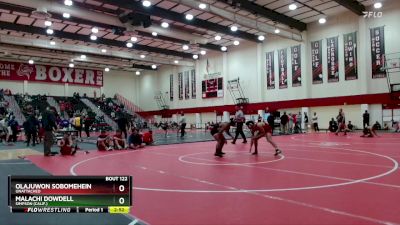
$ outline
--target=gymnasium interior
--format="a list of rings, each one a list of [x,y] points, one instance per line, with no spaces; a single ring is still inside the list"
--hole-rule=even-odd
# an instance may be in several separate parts
[[[400,225],[400,43],[400,0],[0,0],[0,225],[263,225],[351,225]],[[53,188],[34,188],[46,184]]]

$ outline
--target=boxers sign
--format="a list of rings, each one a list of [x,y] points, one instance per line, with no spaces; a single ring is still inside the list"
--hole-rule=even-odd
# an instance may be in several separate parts
[[[101,87],[103,86],[103,71],[87,69],[70,68],[64,67],[44,65],[33,65],[22,63],[16,62],[12,62],[0,61],[0,80],[26,81],[35,82],[58,83],[62,84],[66,83],[74,85],[79,85]]]

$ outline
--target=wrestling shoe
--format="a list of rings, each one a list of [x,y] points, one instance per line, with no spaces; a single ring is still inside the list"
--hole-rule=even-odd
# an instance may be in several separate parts
[[[282,153],[282,151],[278,149],[276,149],[275,152],[274,156],[277,156]]]

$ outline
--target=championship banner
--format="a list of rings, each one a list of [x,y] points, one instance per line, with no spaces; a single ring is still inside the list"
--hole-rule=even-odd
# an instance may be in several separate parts
[[[287,49],[280,49],[282,50],[278,50],[279,69],[279,89],[283,89],[288,87],[287,82]]]
[[[173,93],[174,95],[173,90],[173,74],[170,74],[170,101],[173,101]]]
[[[291,55],[292,73],[292,87],[296,87],[301,86],[301,45],[299,45],[291,47]]]
[[[178,88],[179,100],[183,100],[183,73],[178,73]]]
[[[311,42],[312,68],[313,85],[314,84],[319,84],[323,83],[322,66],[322,40],[318,40],[320,41],[315,41]]]
[[[195,70],[191,70],[191,88],[192,92],[191,93],[192,99],[195,99],[196,97],[196,77]]]
[[[328,72],[328,82],[339,82],[339,71],[338,52],[338,37],[333,37],[331,38],[327,38],[327,52]]]
[[[343,35],[344,43],[344,55],[345,75],[345,80],[353,80],[358,79],[357,60],[357,34],[358,33],[355,32],[346,34]]]
[[[371,28],[370,30],[371,42],[371,46],[372,68],[372,78],[385,78],[386,76],[386,72],[387,71],[383,70],[384,64],[385,51],[384,34],[384,27],[382,26],[381,27]]]
[[[189,99],[190,98],[189,81],[189,71],[185,71],[184,75],[185,83],[185,99]]]
[[[267,83],[267,89],[275,89],[275,82],[274,65],[274,51],[270,52],[267,52],[266,55],[266,65]]]
[[[63,84],[67,83],[71,85],[77,85],[97,87],[103,87],[103,71],[98,70],[84,69],[63,67],[46,65],[32,65],[23,63],[15,62],[0,61],[0,80],[26,81],[33,82],[43,82],[57,84]]]

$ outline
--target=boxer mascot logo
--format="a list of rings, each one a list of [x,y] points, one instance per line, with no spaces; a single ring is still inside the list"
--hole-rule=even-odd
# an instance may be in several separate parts
[[[24,64],[20,64],[19,68],[17,72],[17,75],[21,77],[26,77],[28,81],[29,79],[30,81],[30,76],[33,71],[33,68],[31,66]]]

